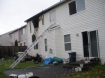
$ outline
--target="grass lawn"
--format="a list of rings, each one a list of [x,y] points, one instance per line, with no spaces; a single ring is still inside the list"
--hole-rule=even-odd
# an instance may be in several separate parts
[[[65,78],[105,78],[105,65],[99,65],[97,66],[96,66],[89,71],[87,72],[82,72],[71,75]],[[4,70],[8,70],[10,65],[13,63],[13,60],[10,59],[8,60],[1,61],[0,59],[0,78],[8,78],[8,76],[6,76],[3,72]],[[40,64],[36,64],[33,62],[20,62],[15,68],[15,69],[20,68],[24,68],[28,67],[41,65],[41,62]]]
[[[85,72],[82,72],[71,75],[65,78],[105,78],[105,65],[99,65],[97,66],[96,66],[89,71]]]
[[[13,59],[10,59],[2,61],[0,59],[0,78],[8,78],[8,76],[7,76],[2,72],[5,70],[9,70],[9,66],[13,63]],[[15,68],[15,69],[20,68],[24,68],[28,67],[41,65],[41,63],[37,64],[33,63],[35,62],[29,61],[27,62],[20,62]]]

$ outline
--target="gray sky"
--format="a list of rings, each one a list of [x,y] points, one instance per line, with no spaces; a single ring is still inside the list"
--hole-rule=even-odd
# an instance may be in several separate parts
[[[10,31],[18,28],[26,24],[24,21],[29,18],[41,11],[60,1],[61,0],[0,0],[0,35]]]

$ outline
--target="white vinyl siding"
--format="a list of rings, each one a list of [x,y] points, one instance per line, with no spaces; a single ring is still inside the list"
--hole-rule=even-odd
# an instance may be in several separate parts
[[[69,15],[69,12],[68,5],[71,1],[72,0],[68,1],[63,4],[62,4],[55,8],[53,9],[56,9],[56,21],[57,19],[56,23],[61,26],[60,27],[59,32],[57,32],[55,42],[56,42],[58,43],[54,43],[56,47],[55,46],[53,49],[55,50],[53,51],[57,53],[57,57],[59,53],[59,57],[64,58],[69,58],[68,52],[70,53],[71,52],[76,52],[76,59],[79,60],[83,59],[84,58],[83,49],[83,45],[82,34],[81,32],[94,30],[98,30],[99,36],[99,41],[100,53],[100,57],[103,63],[105,63],[105,47],[104,49],[105,45],[105,20],[104,22],[105,18],[105,11],[103,0],[85,0],[85,6],[86,10],[79,12],[78,13],[73,15]],[[42,22],[39,22],[39,26],[38,35],[36,36],[40,36],[43,33],[45,29],[51,25],[49,21],[48,23],[50,17],[49,16],[49,12],[48,12],[44,14],[44,18],[47,18],[44,21],[44,26],[42,26]],[[69,51],[65,51],[64,40],[64,35],[70,33],[72,46],[72,50]],[[39,52],[44,56],[47,56],[48,54],[48,52],[45,52],[45,48],[44,39],[42,40],[40,40],[40,44],[43,44],[38,46],[40,46]],[[46,38],[49,38],[48,34],[49,32],[46,34]],[[32,42],[30,38],[29,44],[29,46]],[[48,45],[48,51],[49,49],[53,47],[49,47]],[[47,43],[52,44],[50,41]],[[34,52],[35,55],[35,53],[34,51],[32,54],[32,56]],[[30,33],[30,31],[27,32]],[[30,27],[29,25],[28,27]],[[57,28],[56,30],[58,30]],[[53,38],[53,36],[51,37]],[[53,39],[51,40],[53,41]],[[29,35],[30,37],[30,34]]]

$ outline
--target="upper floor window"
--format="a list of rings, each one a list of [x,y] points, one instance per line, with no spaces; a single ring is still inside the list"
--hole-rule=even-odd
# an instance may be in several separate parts
[[[104,1],[104,10],[105,8],[105,0]]]
[[[55,22],[56,20],[56,10],[54,10],[50,12],[50,22]]]
[[[69,14],[71,15],[81,11],[85,10],[85,0],[75,0],[69,3]]]
[[[25,33],[25,28],[22,28],[21,31],[21,35],[24,35]]]
[[[44,25],[44,15],[42,15],[42,25]]]
[[[31,32],[31,22],[29,23],[30,25],[30,34]]]
[[[71,50],[71,41],[70,34],[66,35],[64,35],[64,41],[65,47],[65,51]]]
[[[10,34],[10,39],[12,39],[12,34]]]

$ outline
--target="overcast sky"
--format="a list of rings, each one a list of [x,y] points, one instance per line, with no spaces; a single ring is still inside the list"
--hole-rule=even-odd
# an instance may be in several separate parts
[[[56,3],[60,1],[61,0],[0,0],[0,35],[10,31],[18,28],[26,24],[24,21],[29,18],[33,16],[39,12],[47,8]]]

